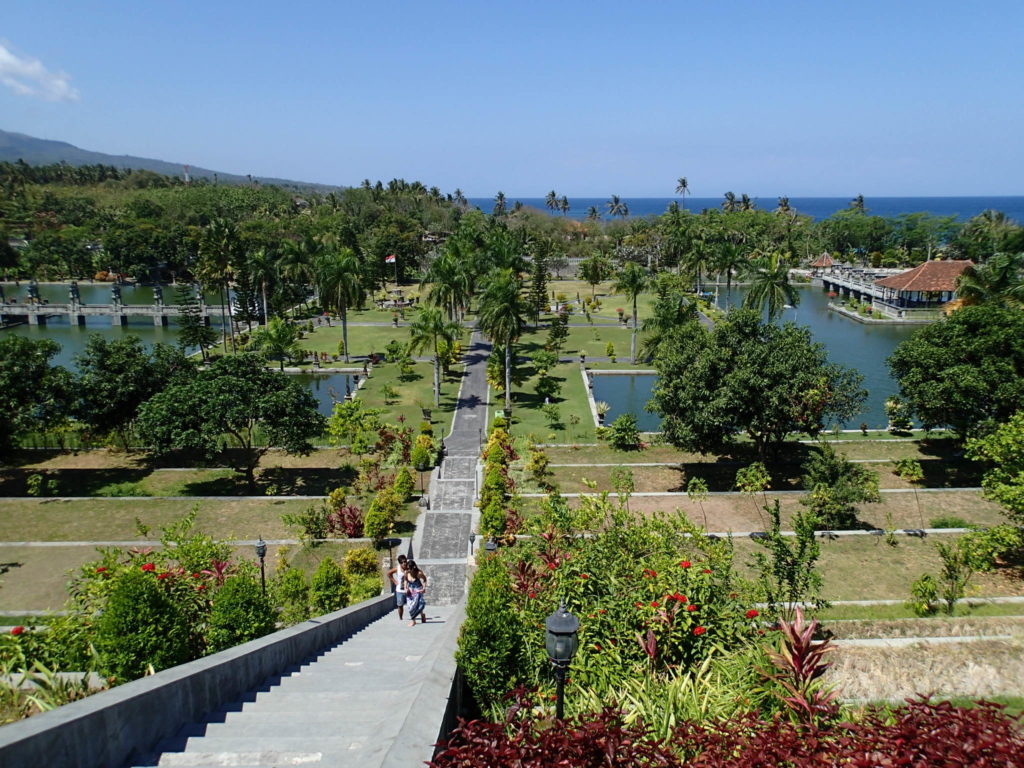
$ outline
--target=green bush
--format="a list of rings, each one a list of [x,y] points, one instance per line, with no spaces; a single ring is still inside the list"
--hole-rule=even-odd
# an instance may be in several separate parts
[[[632,414],[626,413],[616,418],[609,427],[608,437],[610,445],[616,450],[624,451],[639,450],[641,443],[640,434],[636,417]]]
[[[427,420],[423,420],[420,424],[420,434],[433,438],[433,426],[431,422]]]
[[[508,421],[504,417],[498,416],[493,419],[491,427],[492,431],[500,429],[501,430],[506,430],[508,427]]]
[[[433,444],[431,438],[426,435],[420,435],[415,442],[410,455],[410,459],[413,466],[417,471],[426,471],[432,468],[434,462],[433,451]]]
[[[957,516],[942,516],[930,519],[930,527],[938,529],[951,528],[971,528],[971,524],[962,518]]]
[[[191,660],[199,655],[186,615],[166,586],[159,581],[153,571],[129,569],[119,574],[103,612],[96,621],[94,643],[103,673],[113,676],[120,682],[144,676],[150,666],[157,671]]]
[[[391,535],[394,529],[394,525],[404,508],[404,504],[392,487],[387,487],[377,492],[366,514],[363,525],[364,535],[371,538],[375,541],[380,541]]]
[[[456,659],[479,703],[484,706],[499,700],[504,693],[524,681],[521,676],[523,665],[522,623],[508,596],[512,589],[512,584],[503,562],[498,557],[487,557],[480,563],[471,585],[466,606],[466,618],[460,630]]]
[[[287,568],[279,573],[274,588],[275,598],[281,609],[279,618],[284,625],[289,626],[307,620],[310,616],[310,589],[305,574],[302,570],[294,568]]]
[[[310,595],[310,601],[315,615],[321,615],[338,610],[348,605],[348,580],[342,568],[331,557],[324,557],[320,562],[311,580]]]
[[[494,497],[491,501],[481,512],[479,523],[479,530],[481,535],[485,537],[498,537],[504,534],[507,522],[506,509],[505,505],[499,497]]]
[[[327,538],[329,531],[329,518],[331,511],[327,506],[322,504],[318,505],[313,504],[302,512],[297,514],[286,513],[281,516],[282,521],[287,525],[299,530],[300,537],[304,542],[309,543],[319,539]]]
[[[923,574],[911,584],[911,600],[907,603],[917,616],[923,617],[931,615],[935,612],[939,597],[938,592],[938,585],[931,574]]]
[[[380,569],[379,561],[374,550],[369,547],[361,547],[347,551],[344,558],[344,571],[350,576],[378,576]]]
[[[348,604],[353,605],[363,601],[380,595],[382,591],[382,581],[380,575],[366,575],[356,576],[349,579],[349,587]]]
[[[407,502],[412,496],[415,490],[415,482],[408,466],[403,466],[396,476],[393,486],[396,493],[403,502]]]
[[[210,652],[216,652],[274,632],[275,624],[274,610],[269,598],[263,593],[260,582],[248,575],[242,574],[230,578],[214,593],[206,633],[207,646]]]

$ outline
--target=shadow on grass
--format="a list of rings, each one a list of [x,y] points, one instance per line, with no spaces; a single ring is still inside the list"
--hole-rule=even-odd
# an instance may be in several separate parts
[[[152,472],[149,468],[132,469],[124,468],[109,469],[61,469],[57,470],[13,469],[0,472],[0,496],[87,496],[100,495],[133,496],[145,495],[136,486]],[[30,493],[29,477],[40,476],[38,491]]]

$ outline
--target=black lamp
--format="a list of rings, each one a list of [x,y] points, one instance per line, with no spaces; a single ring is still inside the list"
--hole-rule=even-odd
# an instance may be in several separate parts
[[[548,616],[545,623],[546,629],[545,646],[556,675],[557,687],[556,718],[562,720],[564,715],[564,686],[567,669],[578,647],[579,620],[572,614],[568,612],[563,600],[559,608],[552,614]]]
[[[495,553],[498,547],[497,543],[493,537],[489,537],[485,544],[485,549],[489,556]]]
[[[265,558],[267,550],[267,545],[260,535],[260,539],[256,542],[255,547],[256,554],[260,562],[261,583],[262,593],[266,595],[265,572]]]
[[[476,534],[472,532],[469,534],[470,554],[472,556],[474,549]]]

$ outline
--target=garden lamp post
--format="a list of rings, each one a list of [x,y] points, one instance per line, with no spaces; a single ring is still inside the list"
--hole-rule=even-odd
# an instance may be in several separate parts
[[[265,573],[265,558],[267,550],[267,545],[261,535],[255,545],[255,551],[260,563],[261,583],[261,588],[264,595],[266,594]]]
[[[579,620],[566,610],[564,599],[557,610],[547,617],[545,624],[546,628],[545,646],[551,662],[554,667],[557,684],[556,718],[561,721],[564,716],[564,685],[568,667],[578,647]]]
[[[472,532],[469,534],[470,556],[472,556],[474,549],[476,534]]]

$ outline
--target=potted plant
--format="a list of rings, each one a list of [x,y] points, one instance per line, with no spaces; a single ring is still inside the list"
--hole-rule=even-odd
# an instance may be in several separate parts
[[[595,408],[597,413],[599,425],[603,425],[605,420],[606,415],[610,409],[610,405],[604,401],[597,401],[595,404]]]

